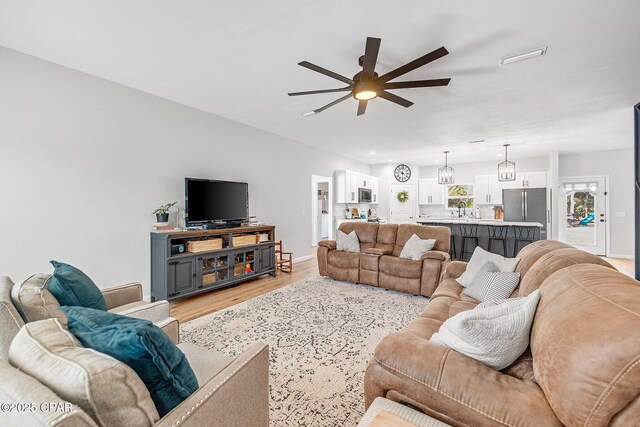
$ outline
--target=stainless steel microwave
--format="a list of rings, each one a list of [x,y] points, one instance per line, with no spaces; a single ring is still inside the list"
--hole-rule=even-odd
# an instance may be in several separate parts
[[[372,201],[372,191],[371,189],[363,188],[359,188],[358,191],[358,203],[371,203]]]

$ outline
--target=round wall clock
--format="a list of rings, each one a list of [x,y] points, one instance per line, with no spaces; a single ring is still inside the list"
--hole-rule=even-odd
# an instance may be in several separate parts
[[[409,167],[408,166],[404,164],[399,164],[395,169],[394,175],[397,181],[402,182],[406,182],[410,179],[411,175],[411,171]]]

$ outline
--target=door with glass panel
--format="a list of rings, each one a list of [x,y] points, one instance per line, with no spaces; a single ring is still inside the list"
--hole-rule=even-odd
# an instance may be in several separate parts
[[[579,177],[575,178],[560,178],[558,209],[559,213],[559,239],[579,249],[598,255],[606,255],[607,222],[606,177]]]

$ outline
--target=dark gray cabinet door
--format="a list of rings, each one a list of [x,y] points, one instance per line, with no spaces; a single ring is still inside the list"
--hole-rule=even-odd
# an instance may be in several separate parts
[[[170,262],[168,267],[168,296],[172,297],[189,293],[195,290],[196,277],[195,260],[190,258],[183,260]]]
[[[260,255],[259,257],[260,261],[259,268],[259,272],[267,271],[275,267],[275,250],[274,246],[270,245],[271,246],[266,246],[260,247],[259,253]]]

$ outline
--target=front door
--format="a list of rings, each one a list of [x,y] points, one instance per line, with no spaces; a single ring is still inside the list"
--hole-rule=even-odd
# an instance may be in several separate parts
[[[559,239],[580,249],[598,255],[606,255],[606,225],[607,217],[606,196],[606,177],[578,177],[560,179],[559,198],[559,211],[560,215],[559,228]]]
[[[391,186],[391,199],[390,222],[398,224],[405,223],[410,223],[414,222],[413,207],[415,203],[413,191],[413,185],[395,184]],[[406,191],[406,201],[399,200],[405,198],[399,197],[399,195],[405,196]]]

